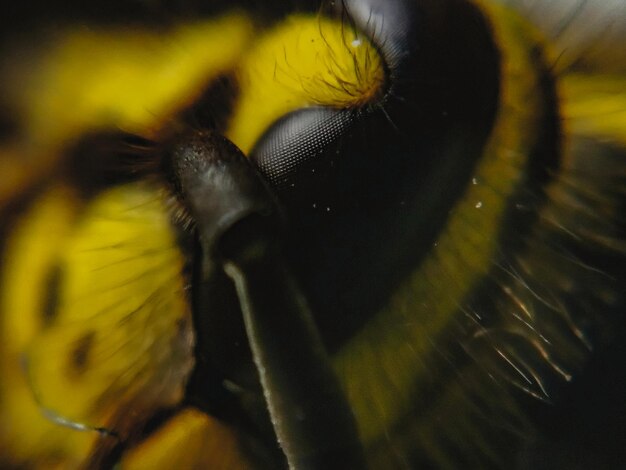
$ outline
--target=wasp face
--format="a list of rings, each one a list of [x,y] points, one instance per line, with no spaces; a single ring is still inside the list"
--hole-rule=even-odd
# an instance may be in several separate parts
[[[522,18],[497,1],[349,0],[297,6],[212,4],[191,18],[160,25],[59,27],[53,39],[23,60],[24,45],[2,64],[0,102],[10,118],[0,149],[0,164],[8,176],[0,186],[3,261],[1,274],[0,457],[10,466],[274,468],[526,467],[539,454],[563,462],[540,443],[546,432],[538,416],[568,397],[568,382],[579,380],[595,350],[605,348],[620,329],[626,282],[623,149],[624,81],[620,67],[609,68],[584,51],[557,71],[549,43]],[[601,120],[596,110],[616,111]]]

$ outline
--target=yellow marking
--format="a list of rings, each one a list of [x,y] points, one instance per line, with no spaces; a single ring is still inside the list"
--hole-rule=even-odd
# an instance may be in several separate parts
[[[372,102],[381,91],[385,79],[383,65],[379,55],[366,37],[357,32],[347,24],[327,18],[296,15],[288,18],[254,44],[242,62],[237,75],[241,92],[227,136],[246,153],[250,151],[262,133],[278,119],[291,111],[317,105],[339,108],[351,108],[360,107]]]
[[[186,409],[180,412],[161,427],[144,442],[124,454],[120,467],[123,470],[192,469],[230,470],[247,469],[253,468],[250,462],[245,459],[239,446],[237,435],[232,429],[200,411],[192,409]]]
[[[42,396],[43,405],[70,419],[107,427],[110,418],[118,415],[127,400],[139,398],[147,407],[172,405],[180,399],[184,382],[191,366],[192,342],[188,307],[181,274],[183,261],[170,226],[169,215],[157,190],[141,184],[134,184],[111,189],[91,203],[68,243],[63,258],[64,279],[59,294],[59,310],[55,323],[38,337],[29,352],[34,389]],[[67,374],[75,349],[85,335],[93,331],[95,335],[90,350],[90,358],[98,366],[88,368],[83,375]],[[75,399],[68,402],[66,398],[70,390]]]
[[[573,134],[610,141],[623,146],[626,145],[626,77],[615,75],[596,75],[584,73],[577,73],[565,77],[561,82],[560,89],[562,95],[564,124],[569,132]]]
[[[36,75],[37,85],[27,88],[20,102],[27,103],[26,117],[31,137],[38,143],[49,145],[66,141],[96,128],[111,127],[144,136],[179,110],[189,105],[212,79],[234,67],[253,30],[248,18],[233,15],[201,23],[184,25],[166,34],[137,29],[105,30],[79,29],[65,35],[62,42],[48,55],[42,70]]]
[[[4,313],[0,318],[3,332],[10,332],[2,343],[3,351],[10,354],[19,354],[42,327],[42,313],[49,272],[63,253],[65,238],[70,232],[77,210],[77,197],[74,191],[65,187],[57,187],[35,203],[31,213],[18,222],[5,248],[6,256],[3,262],[3,271],[10,274],[3,277],[2,290],[3,294],[0,298],[0,310]]]
[[[88,425],[111,428],[124,434],[161,407],[172,406],[182,398],[183,388],[192,365],[193,338],[186,294],[182,277],[183,261],[177,247],[167,210],[158,190],[142,184],[128,184],[105,192],[87,206],[78,223],[53,238],[54,217],[64,221],[63,211],[35,211],[28,219],[32,225],[24,227],[28,234],[18,233],[18,243],[41,244],[40,251],[52,250],[59,257],[63,277],[59,292],[58,310],[50,326],[37,333],[42,306],[40,298],[34,297],[32,280],[38,280],[37,286],[44,285],[38,259],[26,245],[9,251],[19,257],[11,274],[25,273],[4,289],[11,303],[3,307],[2,317],[5,321],[3,344],[9,344],[14,352],[6,368],[12,372],[11,386],[3,390],[2,421],[11,453],[24,459],[41,460],[53,455],[63,459],[84,458],[86,449],[98,435],[66,429],[46,420],[34,399],[38,397],[41,406],[67,419]],[[71,366],[76,351],[87,334],[92,334],[88,351],[89,364],[80,374]],[[19,353],[26,351],[28,360],[27,373],[19,367]],[[18,343],[11,346],[11,337]]]
[[[10,455],[18,461],[39,460],[42,465],[49,468],[54,466],[60,454],[66,455],[65,464],[75,468],[85,458],[94,436],[86,433],[65,432],[42,416],[41,409],[34,403],[32,393],[21,364],[22,354],[37,335],[43,324],[42,313],[45,301],[47,282],[50,271],[58,262],[65,247],[65,241],[75,221],[77,210],[77,198],[73,191],[64,187],[56,187],[36,202],[28,215],[18,222],[6,246],[0,300],[0,377],[0,455],[6,457]],[[66,396],[73,396],[71,392]]]

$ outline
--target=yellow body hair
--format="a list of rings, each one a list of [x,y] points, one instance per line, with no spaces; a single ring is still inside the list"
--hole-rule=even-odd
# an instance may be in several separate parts
[[[86,207],[79,220],[70,226],[62,215],[72,203],[58,200],[55,193],[45,197],[23,223],[25,233],[15,241],[25,246],[12,252],[18,257],[49,264],[45,270],[14,259],[9,263],[31,268],[18,277],[21,270],[13,270],[14,276],[2,286],[4,331],[22,332],[3,367],[3,375],[12,377],[11,385],[2,389],[2,411],[10,414],[1,423],[12,422],[23,429],[4,429],[9,439],[16,434],[22,437],[12,445],[15,452],[24,456],[36,453],[83,454],[96,437],[96,433],[82,433],[59,427],[44,416],[44,411],[86,425],[115,428],[119,432],[129,432],[127,410],[131,406],[137,418],[144,417],[163,407],[175,405],[182,397],[183,387],[192,365],[193,336],[191,332],[191,321],[182,273],[182,258],[175,244],[168,211],[158,191],[148,185],[139,184],[119,187],[104,193]],[[60,283],[48,324],[38,333],[46,291],[24,292],[32,282],[30,272],[47,274],[51,265],[59,269]],[[40,251],[39,257],[32,257],[35,248]],[[51,247],[56,251],[50,255],[45,254]],[[51,236],[58,235],[61,239],[55,242]],[[37,285],[46,286],[45,279]],[[50,230],[61,224],[60,230]]]
[[[253,44],[237,71],[238,84],[241,89],[241,96],[226,135],[247,154],[262,133],[279,118],[293,111],[313,106],[330,106],[338,109],[355,108],[371,102],[377,94],[381,93],[385,77],[381,58],[367,38],[348,25],[321,17],[292,16]]]

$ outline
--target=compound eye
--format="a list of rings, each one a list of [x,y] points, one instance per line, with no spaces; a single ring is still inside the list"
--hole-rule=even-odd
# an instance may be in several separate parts
[[[325,163],[317,161],[327,149],[340,139],[363,112],[355,110],[342,110],[320,107],[302,109],[291,113],[279,120],[265,133],[253,150],[250,157],[273,187],[279,191],[295,185],[309,172],[315,171],[316,163],[320,164]]]

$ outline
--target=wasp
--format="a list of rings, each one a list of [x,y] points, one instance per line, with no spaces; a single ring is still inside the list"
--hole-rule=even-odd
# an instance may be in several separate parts
[[[491,0],[325,0],[286,5],[215,2],[196,15],[171,21],[58,26],[37,48],[6,39],[8,52],[0,68],[2,122],[0,206],[2,263],[0,274],[0,460],[9,467],[111,468],[534,468],[541,462],[563,467],[570,452],[551,444],[550,420],[558,423],[603,356],[622,364],[612,346],[622,333],[626,286],[625,162],[626,83],[620,19],[574,36],[582,18],[619,18],[615,11],[584,1],[577,9],[550,7],[546,15],[520,3]],[[583,457],[608,467],[616,456],[592,449]]]

